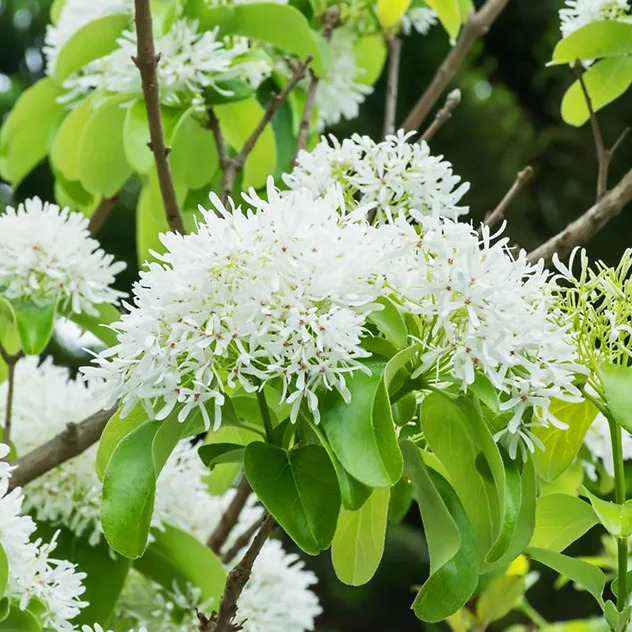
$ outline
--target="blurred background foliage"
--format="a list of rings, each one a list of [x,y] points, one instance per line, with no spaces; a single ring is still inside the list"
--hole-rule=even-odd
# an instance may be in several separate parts
[[[588,125],[578,129],[563,124],[559,112],[562,95],[574,78],[568,66],[545,67],[555,43],[559,40],[558,13],[562,1],[512,0],[483,42],[478,43],[451,87],[460,87],[464,96],[453,117],[432,140],[432,152],[442,154],[453,163],[455,172],[473,185],[466,198],[474,218],[479,220],[498,203],[514,180],[517,172],[529,163],[535,170],[534,177],[509,210],[509,233],[513,242],[530,250],[591,206],[595,199],[596,163],[592,138]],[[319,592],[325,612],[319,623],[321,631],[357,632],[362,631],[400,632],[441,627],[421,624],[408,608],[414,595],[410,587],[421,583],[427,574],[427,555],[419,517],[414,509],[404,523],[389,527],[385,557],[374,580],[362,588],[345,587],[336,580],[327,555],[307,562],[320,576]],[[51,0],[0,0],[0,120],[4,117],[23,90],[40,77],[44,68],[41,48]],[[426,36],[410,35],[403,46],[398,119],[402,120],[428,82],[449,48],[445,32],[437,26]],[[126,290],[137,275],[133,211],[139,186],[131,180],[99,236],[104,248],[129,263],[126,272],[119,276],[119,285]],[[590,603],[569,584],[559,591],[553,587],[554,574],[543,572],[543,578],[528,594],[531,602],[549,621],[595,615]],[[632,224],[629,207],[588,244],[589,255],[614,264],[632,241]],[[361,116],[332,130],[340,138],[357,131],[378,138],[382,127],[385,80],[383,76],[361,110]],[[32,195],[53,199],[53,181],[48,164],[42,164],[14,191],[0,182],[0,209]],[[611,145],[630,121],[631,91],[599,113],[606,142]],[[615,184],[632,162],[632,139],[628,139],[619,149],[611,166],[610,185]],[[572,554],[593,553],[599,549],[599,534],[591,532],[573,546]],[[513,615],[494,627],[505,630],[511,621],[525,620]]]

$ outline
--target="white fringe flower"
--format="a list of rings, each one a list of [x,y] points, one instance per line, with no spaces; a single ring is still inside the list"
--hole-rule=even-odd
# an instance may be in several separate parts
[[[342,201],[336,193],[315,199],[308,191],[279,194],[269,181],[267,202],[252,192],[245,198],[251,208],[227,210],[212,193],[218,213],[203,210],[204,219],[197,232],[184,237],[170,232],[160,237],[166,249],[160,264],[151,262],[134,289],[134,304],[116,325],[119,343],[96,358],[97,366],[81,369],[90,378],[103,379],[111,402],[122,397],[125,415],[140,400],[150,416],[163,420],[177,405],[181,422],[196,408],[210,425],[207,405],[215,404],[214,425],[219,426],[225,390],[240,386],[251,392],[275,377],[283,382],[282,400],[292,404],[291,420],[295,420],[303,398],[318,420],[317,389],[335,389],[348,398],[344,375],[356,370],[366,370],[361,360],[369,355],[361,346],[365,322],[382,290],[377,279],[389,261],[383,235],[360,218],[367,213],[362,207],[348,216],[338,210]]]
[[[311,152],[303,151],[299,153],[297,165],[291,173],[282,177],[290,189],[310,189],[318,195],[324,195],[335,183],[340,185],[348,205],[352,209],[355,199],[365,204],[375,204],[377,221],[390,221],[397,216],[409,216],[411,211],[455,219],[468,211],[467,207],[459,206],[461,199],[469,188],[469,183],[461,183],[461,179],[453,173],[451,164],[439,156],[432,156],[426,142],[412,143],[407,141],[413,133],[407,134],[401,130],[395,135],[390,135],[383,141],[377,143],[368,137],[355,134],[341,143],[334,137],[324,138]]]
[[[116,274],[125,268],[124,262],[114,262],[113,257],[102,250],[96,240],[89,238],[88,221],[84,215],[42,201],[36,197],[27,200],[16,209],[9,207],[0,217],[0,294],[11,300],[30,300],[38,304],[59,301],[60,307],[78,313],[96,314],[95,304],[114,303],[124,294],[110,288]]]
[[[69,621],[79,614],[81,608],[88,605],[79,599],[85,589],[82,584],[85,574],[77,572],[74,565],[64,560],[57,560],[50,556],[55,547],[55,537],[49,544],[30,540],[36,528],[31,516],[21,514],[24,497],[21,488],[16,488],[9,492],[8,488],[12,469],[3,463],[0,469],[0,542],[8,562],[8,579],[5,597],[17,600],[20,609],[26,609],[32,599],[37,599],[43,607],[41,618],[44,624],[60,632],[72,631],[74,627]],[[8,445],[0,444],[0,459],[4,459],[9,451]]]
[[[583,463],[589,477],[595,481],[597,477],[596,472],[595,463],[601,462],[606,472],[609,476],[614,478],[614,463],[609,426],[607,419],[603,414],[599,412],[587,432],[584,441],[584,443],[592,455],[593,463],[585,461]],[[632,435],[624,429],[622,429],[622,451],[624,460],[632,459]]]
[[[402,21],[404,31],[407,35],[413,29],[422,35],[426,35],[432,26],[433,26],[437,23],[438,19],[437,13],[429,7],[413,7],[407,12]]]
[[[561,23],[560,28],[564,38],[580,28],[596,21],[605,20],[628,20],[632,19],[630,15],[630,5],[628,0],[565,0],[565,6],[559,11]]]

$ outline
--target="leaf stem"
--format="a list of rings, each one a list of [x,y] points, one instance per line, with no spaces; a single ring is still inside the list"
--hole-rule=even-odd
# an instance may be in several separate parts
[[[12,355],[6,351],[4,347],[0,344],[0,356],[7,366],[7,394],[5,414],[5,419],[3,431],[2,442],[8,446],[10,445],[12,418],[15,381],[15,365],[22,356],[22,351]]]
[[[269,409],[267,403],[263,386],[256,392],[257,399],[259,406],[266,433],[266,438],[269,443],[273,443],[273,427]]]

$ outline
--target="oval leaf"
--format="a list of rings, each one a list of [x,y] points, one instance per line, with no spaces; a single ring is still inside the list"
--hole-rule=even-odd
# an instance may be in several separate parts
[[[38,305],[30,301],[24,300],[22,301],[10,301],[13,312],[22,350],[27,355],[38,355],[44,351],[51,337],[57,312],[57,302]]]
[[[605,394],[607,406],[617,424],[629,432],[632,432],[632,367],[610,364],[605,364],[601,366],[600,375]]]
[[[559,42],[554,50],[552,62],[556,64],[567,63],[573,63],[578,60],[591,59],[597,59],[603,57],[614,57],[632,54],[632,24],[611,20],[593,22],[580,28]]]

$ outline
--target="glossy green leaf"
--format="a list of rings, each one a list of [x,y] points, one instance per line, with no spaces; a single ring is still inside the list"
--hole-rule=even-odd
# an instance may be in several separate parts
[[[393,417],[395,424],[401,427],[409,423],[417,413],[418,407],[416,395],[413,393],[408,393],[396,401],[392,406]]]
[[[66,179],[72,181],[78,181],[80,177],[78,144],[77,140],[81,135],[92,113],[92,99],[88,97],[68,113],[57,130],[51,149],[51,161],[54,168],[61,172]]]
[[[605,394],[607,407],[615,421],[623,428],[629,432],[632,432],[632,367],[612,364],[602,364],[600,371],[601,379]]]
[[[191,189],[198,189],[210,182],[219,166],[219,160],[212,131],[201,124],[194,109],[190,108],[181,116],[176,125],[173,132],[171,153],[169,158],[172,170],[174,181],[184,188]]]
[[[219,81],[205,89],[204,94],[204,101],[207,106],[213,107],[220,104],[230,103],[252,97],[254,93],[252,86],[248,82],[236,76],[235,78]]]
[[[316,445],[308,445],[288,451],[266,443],[250,443],[246,449],[244,459],[245,471],[249,482],[262,503],[299,547],[308,554],[315,555],[329,546],[334,536],[340,508],[340,494],[334,469],[324,448]]]
[[[413,497],[413,487],[406,476],[402,476],[399,482],[392,487],[389,501],[388,516],[389,522],[397,523],[402,521],[406,516],[412,503]]]
[[[385,382],[380,369],[384,370],[384,365],[373,367],[375,372],[370,375],[358,371],[346,382],[351,394],[351,402],[347,404],[337,391],[330,391],[321,399],[321,424],[334,452],[347,472],[362,483],[371,487],[385,487],[396,483],[402,475],[402,457],[397,443],[397,439]]]
[[[121,312],[114,306],[108,303],[102,303],[94,306],[98,313],[94,315],[83,313],[72,313],[68,314],[69,318],[85,331],[88,331],[93,334],[108,346],[112,346],[118,343],[117,333],[107,326],[120,320]]]
[[[215,106],[214,110],[219,121],[222,132],[226,140],[235,151],[239,152],[264,115],[264,109],[255,98],[251,98],[233,103]],[[269,175],[275,172],[276,164],[276,141],[272,126],[268,123],[245,162],[242,189],[246,189],[250,187],[259,188],[264,186]],[[256,5],[246,5],[238,8],[256,7]],[[290,8],[280,5],[276,5],[280,8]]]
[[[0,632],[42,632],[42,627],[36,617],[27,610],[20,610],[16,603],[11,608],[6,618],[0,622]]]
[[[238,5],[234,7],[234,22],[232,26],[235,34],[244,35],[255,40],[269,43],[285,52],[304,58],[311,54],[313,59],[311,67],[317,75],[322,76],[325,71],[321,51],[316,33],[311,29],[305,17],[295,7],[268,2],[258,2],[258,3]]]
[[[72,35],[64,44],[58,54],[53,73],[54,79],[60,84],[67,78],[95,59],[105,56],[117,48],[117,40],[125,28],[131,25],[131,16],[127,14],[113,14],[93,20],[83,26]]]
[[[107,541],[116,552],[133,559],[141,556],[145,549],[149,532],[155,494],[155,486],[156,480],[166,460],[176,445],[182,433],[183,425],[174,418],[169,418],[164,421],[147,421],[125,436],[112,453],[105,469],[102,494],[101,515],[102,526]]]
[[[448,34],[451,41],[454,41],[459,32],[461,24],[461,10],[459,0],[426,0],[428,5],[435,10],[441,22]]]
[[[164,529],[157,529],[152,532],[154,539],[142,556],[134,562],[134,567],[144,575],[155,581],[169,591],[173,591],[175,585],[184,595],[191,584],[200,591],[200,602],[211,602],[210,610],[216,610],[223,592],[226,578],[226,571],[217,555],[205,544],[186,532],[165,524]]]
[[[554,49],[552,62],[557,64],[568,63],[573,63],[578,60],[591,59],[597,59],[603,57],[615,57],[632,54],[632,24],[613,20],[593,22],[578,29],[560,41]]]
[[[342,509],[339,518],[331,549],[333,567],[339,580],[348,585],[357,586],[367,583],[375,574],[383,555],[390,494],[389,487],[374,490],[364,504],[356,511]]]
[[[3,598],[7,585],[9,568],[8,567],[8,561],[5,550],[0,542],[0,598]]]
[[[371,313],[368,318],[369,322],[373,323],[384,336],[390,342],[398,349],[402,348],[406,345],[408,338],[408,332],[405,321],[397,307],[387,298],[379,298],[376,303],[382,305],[383,309]]]
[[[562,494],[548,494],[537,499],[536,506],[536,514],[535,529],[529,546],[561,552],[599,522],[597,517],[589,504],[574,496]]]
[[[624,632],[626,631],[632,610],[632,606],[627,606],[620,612],[612,600],[608,600],[605,604],[604,611],[605,617],[612,631],[613,632]]]
[[[480,595],[476,603],[476,613],[483,630],[491,623],[501,619],[509,613],[519,602],[523,596],[525,589],[525,580],[523,576],[515,575],[505,575],[492,579]]]
[[[588,562],[545,549],[540,548],[530,547],[525,551],[531,558],[551,568],[560,574],[570,579],[588,591],[596,600],[603,609],[604,604],[602,596],[605,585],[605,577],[602,571]]]
[[[57,313],[57,306],[56,302],[38,305],[28,300],[16,301],[11,301],[11,306],[13,311],[21,348],[26,355],[38,355],[44,351],[52,335],[55,320]]]
[[[552,481],[559,477],[573,462],[583,442],[585,436],[597,413],[596,407],[588,401],[572,402],[553,400],[549,409],[550,413],[569,427],[565,429],[557,428],[550,423],[548,427],[539,426],[533,427],[533,433],[544,445],[544,450],[536,450],[534,457],[536,468],[538,475],[546,481]]]
[[[628,500],[623,504],[618,504],[613,502],[602,500],[590,492],[587,488],[583,487],[581,493],[586,496],[589,500],[599,521],[610,534],[616,537],[627,537],[632,535],[632,500]]]
[[[594,111],[600,110],[626,92],[632,82],[632,56],[604,58],[596,62],[582,75]],[[579,81],[575,81],[566,92],[562,101],[561,110],[562,116],[565,122],[572,125],[579,126],[587,122],[590,116],[585,96]]]
[[[64,90],[47,77],[38,81],[22,93],[8,115],[0,131],[0,176],[16,188],[24,178],[48,153],[56,131],[65,113],[65,107],[56,101]]]
[[[407,439],[401,443],[406,473],[413,485],[415,497],[419,505],[430,556],[430,576],[422,586],[413,603],[413,608],[417,617],[424,621],[433,622],[441,621],[461,608],[472,596],[478,582],[476,541],[463,508],[454,492],[443,478],[424,465],[417,447]]]
[[[475,394],[481,402],[493,412],[498,414],[499,408],[499,403],[498,392],[489,379],[484,374],[479,373],[472,384],[468,386],[468,390]]]
[[[126,159],[123,142],[123,127],[127,111],[123,106],[129,99],[129,95],[122,94],[109,97],[96,106],[87,122],[79,139],[78,156],[79,178],[86,190],[104,197],[113,197],[120,189],[133,171]]]
[[[232,463],[242,463],[245,446],[233,443],[213,443],[202,445],[198,450],[199,457],[202,461],[209,469],[213,469],[217,464]]]
[[[359,37],[354,44],[355,61],[358,72],[356,76],[356,81],[366,85],[373,86],[378,80],[382,73],[387,56],[387,49],[384,42],[384,38],[381,33],[377,33],[366,36]]]

